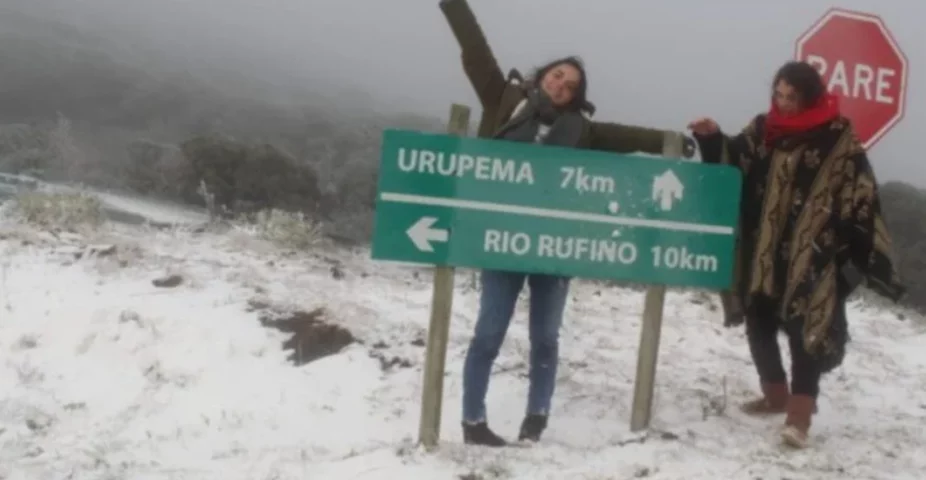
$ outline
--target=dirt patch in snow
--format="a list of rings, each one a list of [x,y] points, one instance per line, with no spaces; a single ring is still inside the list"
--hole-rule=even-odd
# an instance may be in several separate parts
[[[304,365],[324,357],[336,354],[357,340],[350,331],[325,319],[325,311],[322,307],[309,311],[298,311],[282,313],[263,310],[259,318],[262,325],[291,335],[282,345],[284,350],[292,350],[288,358],[296,366]]]

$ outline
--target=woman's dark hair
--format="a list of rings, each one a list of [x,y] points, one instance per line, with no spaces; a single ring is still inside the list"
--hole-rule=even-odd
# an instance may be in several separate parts
[[[567,64],[577,69],[580,74],[579,82],[575,92],[573,100],[565,107],[569,110],[578,111],[585,111],[590,114],[594,114],[594,106],[587,101],[588,80],[584,64],[580,57],[576,56],[568,56],[548,63],[536,69],[531,76],[531,80],[539,86],[539,82],[549,71],[558,66],[563,64]]]
[[[826,90],[823,79],[818,70],[806,62],[796,61],[791,61],[780,67],[775,76],[772,86],[773,91],[780,81],[783,81],[794,88],[798,94],[801,107],[806,108],[815,105],[820,99],[825,94]]]

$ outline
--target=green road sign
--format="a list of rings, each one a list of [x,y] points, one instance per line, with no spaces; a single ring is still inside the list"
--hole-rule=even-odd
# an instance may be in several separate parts
[[[731,284],[735,228],[738,214],[742,175],[732,167],[658,158],[397,130],[386,130],[383,138],[372,252],[373,259],[631,281],[643,283],[723,289]]]

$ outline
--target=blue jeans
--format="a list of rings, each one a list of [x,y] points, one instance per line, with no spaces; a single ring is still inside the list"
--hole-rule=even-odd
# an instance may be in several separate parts
[[[529,326],[530,350],[529,388],[527,414],[548,415],[555,385],[558,357],[558,340],[569,289],[569,278],[557,276],[541,275],[486,270],[481,273],[482,289],[479,312],[474,335],[466,355],[463,376],[463,421],[470,423],[486,421],[486,409],[485,402],[492,366],[502,345],[514,311],[517,300],[526,280],[530,288]]]

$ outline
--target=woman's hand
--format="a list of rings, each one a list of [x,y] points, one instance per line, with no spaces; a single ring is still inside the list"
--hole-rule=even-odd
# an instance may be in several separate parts
[[[719,125],[713,119],[706,117],[697,119],[688,124],[688,128],[696,135],[701,136],[708,136],[720,132]]]

